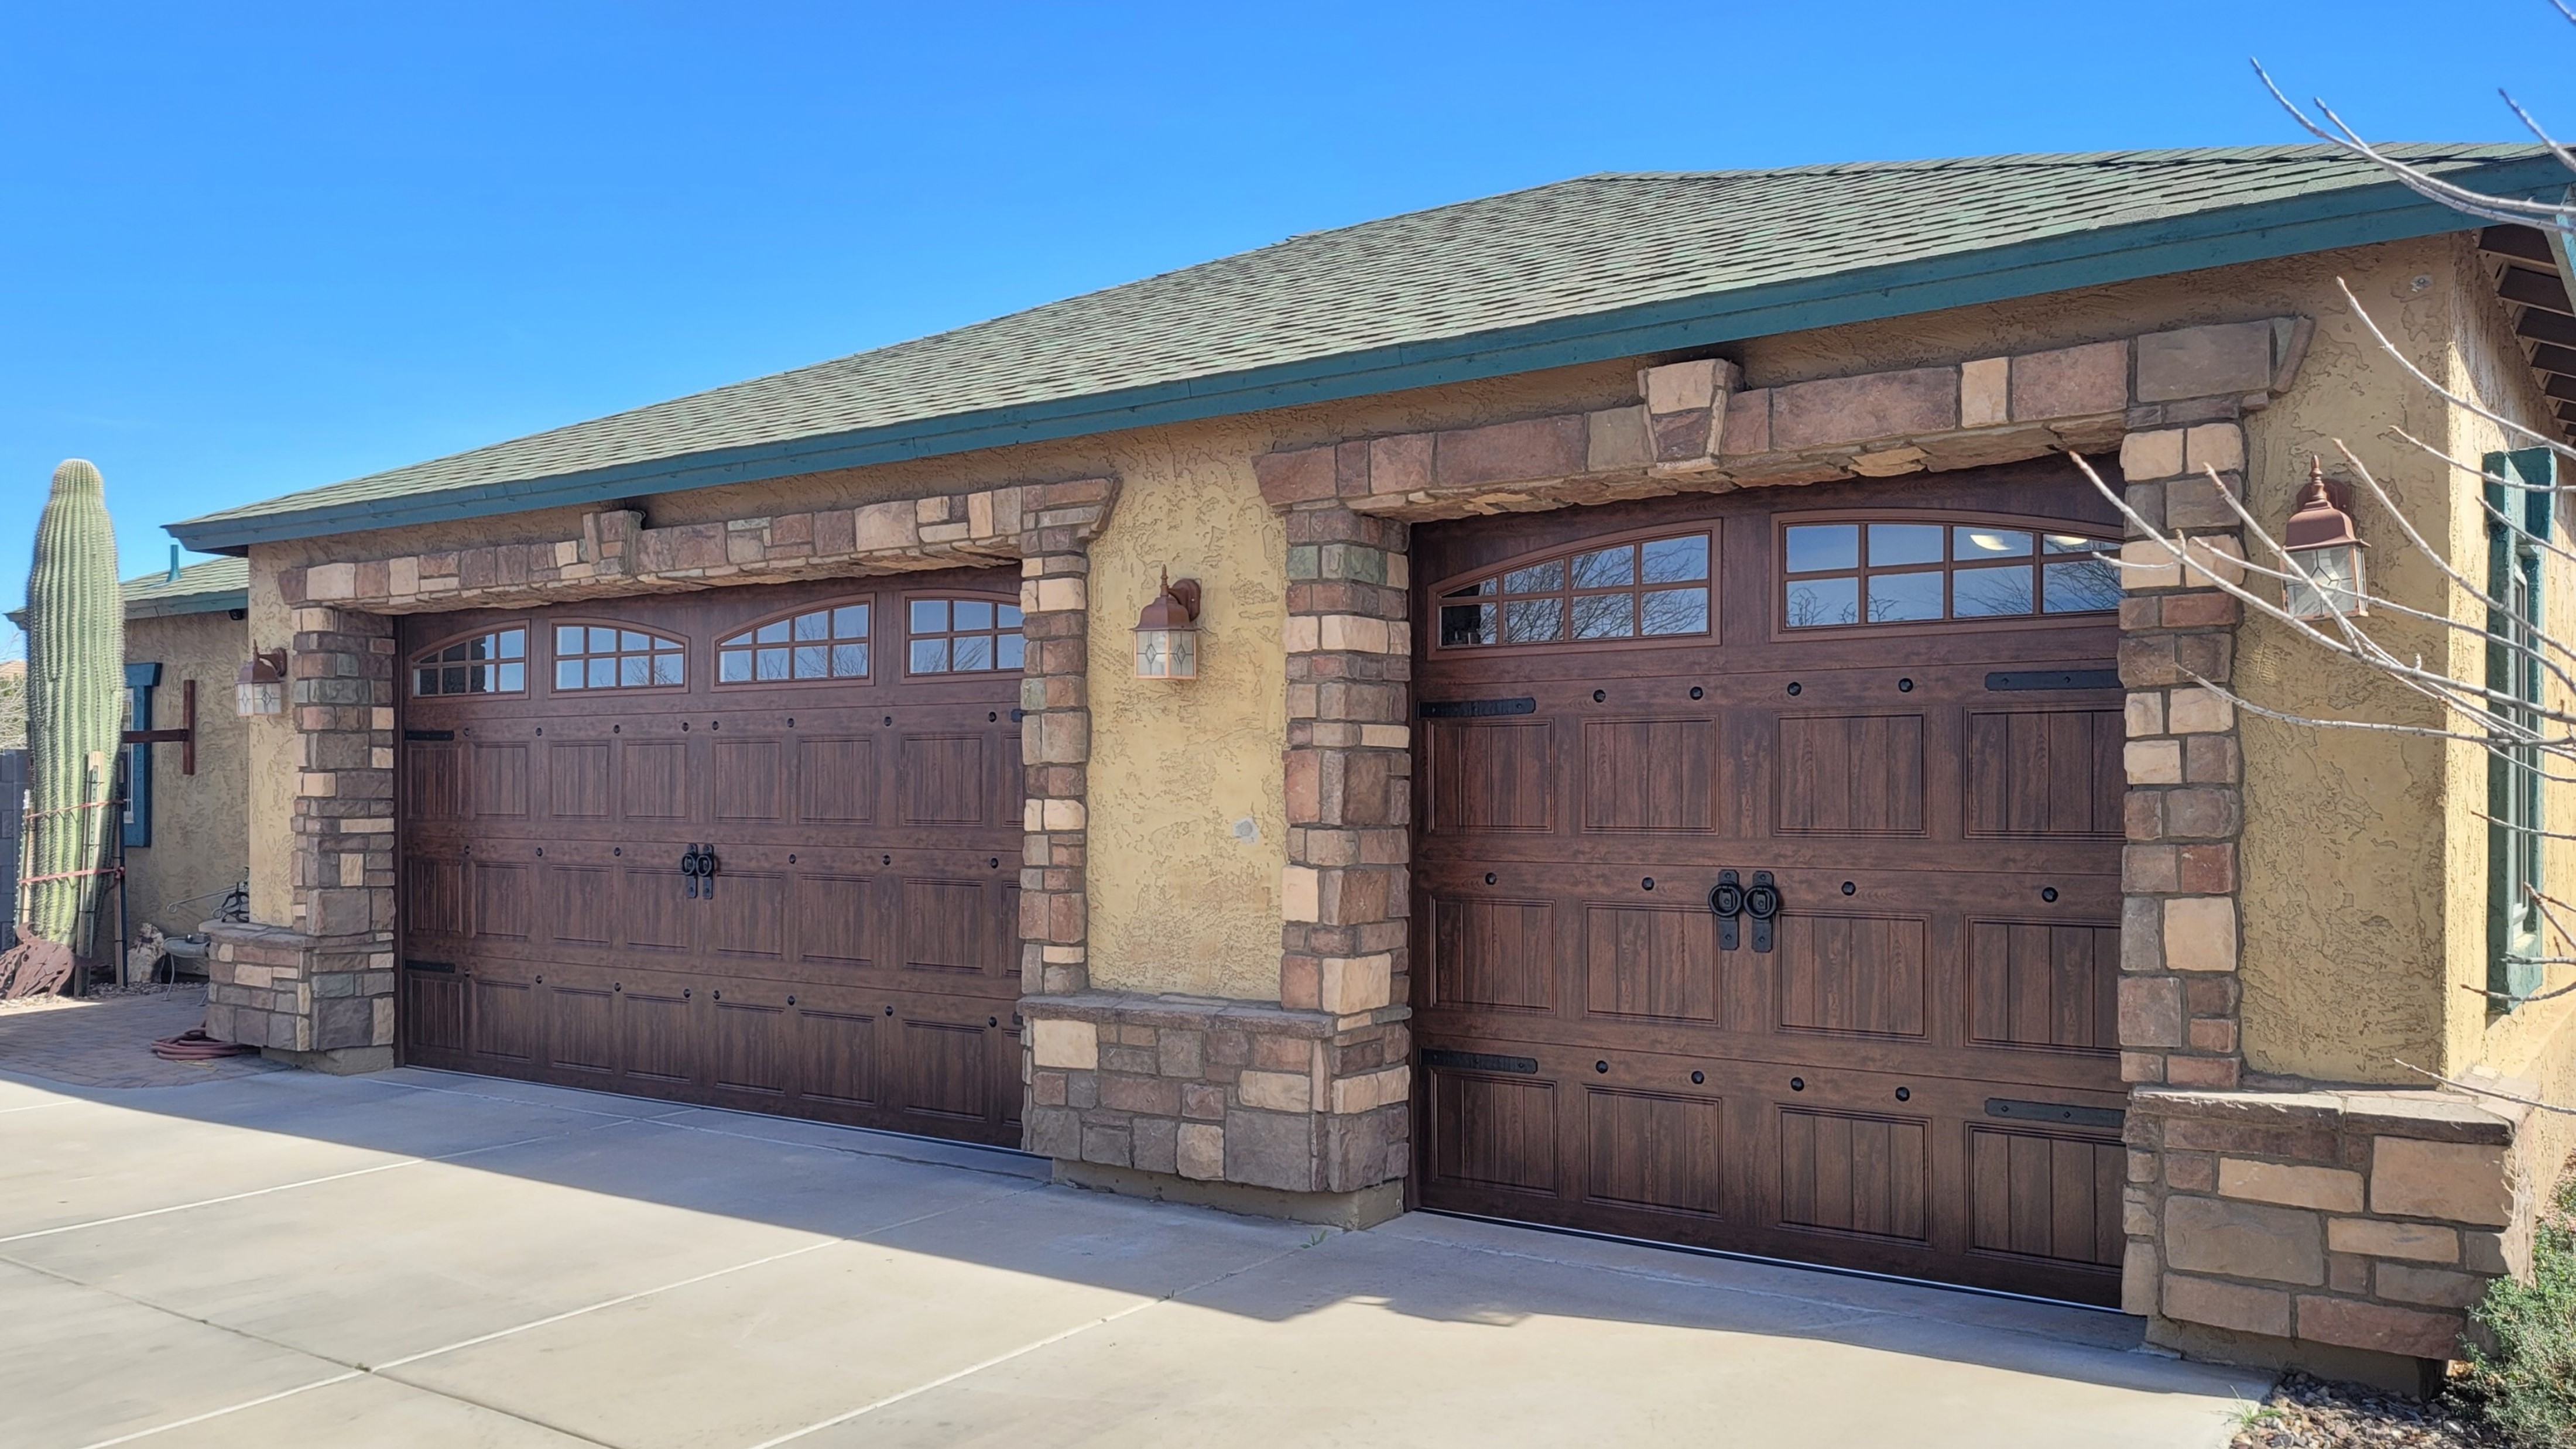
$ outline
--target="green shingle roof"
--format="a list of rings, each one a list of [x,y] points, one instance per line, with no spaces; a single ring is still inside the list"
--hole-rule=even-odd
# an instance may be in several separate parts
[[[123,581],[120,587],[127,617],[133,618],[213,611],[247,607],[248,567],[246,558],[220,558],[185,566],[174,579],[164,570]]]
[[[255,541],[612,498],[1166,422],[1659,351],[2475,225],[2392,184],[2376,168],[2321,146],[2017,156],[1698,173],[1597,175],[1328,231],[934,335],[174,524],[192,548],[238,548]],[[2537,146],[2424,145],[2390,148],[2424,167],[2502,191],[2566,182]]]

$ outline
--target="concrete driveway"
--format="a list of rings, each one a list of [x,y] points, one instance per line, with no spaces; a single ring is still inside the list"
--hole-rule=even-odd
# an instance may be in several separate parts
[[[254,1071],[169,1087],[97,1088],[26,1075],[0,1032],[0,1444],[568,1446],[1122,1445],[1963,1445],[2212,1446],[2226,1442],[2233,1410],[2268,1382],[2138,1352],[2133,1322],[2113,1315],[1748,1264],[1417,1214],[1356,1235],[1055,1188],[1030,1158],[862,1132],[416,1070],[359,1078]]]

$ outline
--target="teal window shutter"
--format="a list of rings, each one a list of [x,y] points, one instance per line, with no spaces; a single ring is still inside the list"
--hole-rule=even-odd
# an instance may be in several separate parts
[[[2490,516],[2487,688],[2508,698],[2489,706],[2518,726],[2537,730],[2544,675],[2534,649],[2543,620],[2541,543],[2551,535],[2557,455],[2543,448],[2486,454],[2484,472],[2525,486],[2488,481],[2483,490],[2495,512],[2521,523],[2519,531]],[[2542,987],[2543,915],[2530,892],[2542,888],[2545,818],[2544,765],[2536,746],[2514,743],[2489,753],[2489,989],[2491,1008],[2508,1011]]]

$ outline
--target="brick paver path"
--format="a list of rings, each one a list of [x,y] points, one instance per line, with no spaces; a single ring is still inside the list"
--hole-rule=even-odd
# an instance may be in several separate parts
[[[146,994],[14,1004],[0,1011],[0,1071],[87,1087],[140,1088],[176,1086],[287,1068],[255,1056],[230,1057],[206,1062],[168,1062],[151,1054],[151,1043],[202,1024],[205,992],[203,985],[184,985]]]

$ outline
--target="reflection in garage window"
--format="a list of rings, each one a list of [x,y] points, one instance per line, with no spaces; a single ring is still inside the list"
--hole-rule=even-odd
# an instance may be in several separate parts
[[[525,688],[525,628],[511,627],[460,640],[414,657],[414,695],[421,696],[522,692]]]
[[[1021,609],[1015,605],[973,598],[914,598],[908,602],[909,670],[912,674],[1018,670],[1025,664]]]
[[[603,625],[557,625],[555,629],[555,690],[561,691],[684,685],[684,647],[679,641],[636,630]]]
[[[2094,537],[1981,524],[1959,525],[1912,521],[1799,523],[1782,529],[1783,622],[1789,629],[2106,611],[2117,608],[2121,589],[2112,555],[2118,543]]]
[[[1507,570],[1443,593],[1440,609],[1441,647],[1605,641],[1633,638],[1706,634],[1710,628],[1710,543],[1706,532],[1612,545]]]
[[[864,602],[822,608],[765,623],[718,642],[718,683],[733,683],[865,677],[869,672],[870,606]]]

